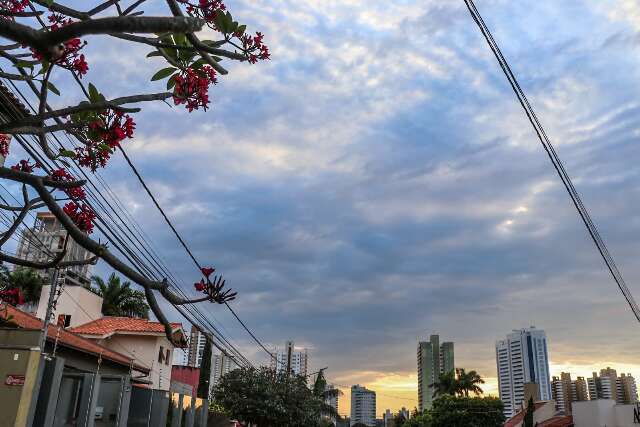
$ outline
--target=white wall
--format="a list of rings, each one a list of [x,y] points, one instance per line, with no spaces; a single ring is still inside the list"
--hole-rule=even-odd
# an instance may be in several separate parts
[[[63,291],[59,298],[54,315],[50,321],[55,324],[59,314],[71,315],[71,320],[70,327],[75,327],[84,324],[102,317],[101,309],[103,299],[99,296],[83,287],[79,286],[64,286]],[[43,286],[36,314],[37,318],[44,319],[49,298],[50,289],[50,285]]]
[[[601,399],[599,400],[572,402],[572,411],[575,427],[616,427],[614,409],[615,401],[610,399]]]
[[[164,390],[169,391],[170,386],[174,347],[165,336],[147,335],[126,335],[118,334],[106,339],[98,341],[99,343],[112,350],[136,359],[136,363],[151,369],[149,379],[153,382],[151,388],[159,390]],[[165,353],[168,348],[170,351],[168,361],[166,359],[163,363],[159,363],[158,358],[161,345]]]

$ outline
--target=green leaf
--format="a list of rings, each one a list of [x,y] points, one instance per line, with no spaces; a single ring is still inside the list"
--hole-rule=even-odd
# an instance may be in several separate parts
[[[89,98],[91,102],[92,103],[99,102],[100,100],[100,94],[96,87],[91,83],[88,84]]]
[[[224,33],[226,33],[226,24],[225,26],[226,21],[226,17],[223,11],[219,9],[215,12],[214,22],[219,29]]]
[[[47,82],[47,84],[48,90],[59,96],[60,96],[60,92],[59,91],[51,82]]]
[[[28,68],[32,69],[34,68],[34,64],[27,61],[22,60],[18,60],[14,65],[19,68]]]
[[[178,34],[173,34],[173,43],[177,45],[185,45],[187,44],[187,40],[186,35],[181,33],[176,33]]]
[[[226,40],[220,40],[216,41],[210,40],[202,40],[201,42],[206,45],[214,48],[219,47],[225,44],[226,42]],[[247,27],[245,26],[244,26],[245,28]]]
[[[176,82],[175,77],[179,74],[175,74],[169,78],[166,85],[167,89],[168,90],[172,89],[175,86]]]
[[[190,67],[194,69],[199,69],[207,62],[202,58],[199,59],[191,64]]]
[[[236,34],[237,32],[238,36],[242,36],[244,33],[246,29],[246,25],[239,25],[237,29],[236,30]]]
[[[151,52],[145,56],[147,57],[147,58],[159,56],[162,56],[162,53],[156,50],[156,51]]]
[[[64,149],[60,149],[59,155],[65,157],[71,158],[75,158],[76,157],[76,153],[73,151]]]
[[[173,67],[169,67],[161,69],[152,76],[151,81],[153,81],[160,80],[169,76],[174,73],[177,69]]]

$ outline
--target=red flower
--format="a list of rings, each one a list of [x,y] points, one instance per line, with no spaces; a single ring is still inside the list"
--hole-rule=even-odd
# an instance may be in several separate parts
[[[209,267],[200,268],[203,275],[207,278],[215,271],[215,268]]]
[[[10,168],[13,170],[29,173],[32,173],[35,167],[36,168],[41,166],[38,163],[30,164],[28,160],[23,160],[18,161],[20,162]]]
[[[66,69],[77,72],[80,78],[87,73],[89,68],[84,56],[78,52],[87,44],[82,42],[80,38],[74,38],[64,42],[50,60],[57,65]],[[48,28],[49,31],[56,31],[67,25],[71,24],[74,21],[60,14],[53,13],[47,17],[51,24]],[[37,60],[41,61],[45,58],[42,53],[32,49],[32,56]]]
[[[0,291],[0,300],[1,300],[11,305],[15,306],[19,305],[24,304],[25,300],[19,288],[14,287]]]
[[[100,114],[98,119],[88,124],[86,131],[87,141],[83,146],[76,148],[76,158],[81,166],[90,168],[93,172],[99,167],[105,167],[112,153],[119,145],[122,140],[133,137],[136,124],[131,117],[119,111],[107,110]]]
[[[206,286],[203,280],[202,280],[199,282],[194,283],[194,286],[197,291],[200,292],[204,291],[206,288]]]
[[[59,181],[68,182],[76,180],[74,176],[69,173],[65,168],[59,168],[61,169],[54,170],[51,174],[51,179],[54,181]],[[86,199],[86,193],[82,187],[75,187],[62,190],[72,199],[77,201]]]
[[[6,158],[8,156],[9,152],[9,146],[11,137],[9,136],[10,135],[0,134],[0,155],[1,155]]]
[[[211,84],[217,84],[216,72],[211,66],[204,66],[199,69],[188,68],[182,71],[180,75],[173,77],[176,83],[174,87],[173,99],[175,105],[185,104],[189,112],[199,109],[201,106],[206,111],[209,100],[208,91]]]
[[[29,5],[29,0],[0,0],[0,11],[6,12],[10,14],[18,13],[23,12],[25,8]],[[13,17],[9,15],[5,15],[0,17],[9,20],[13,19]]]
[[[63,210],[65,213],[79,229],[90,235],[93,231],[93,222],[96,217],[95,213],[87,204],[71,201],[64,205]]]

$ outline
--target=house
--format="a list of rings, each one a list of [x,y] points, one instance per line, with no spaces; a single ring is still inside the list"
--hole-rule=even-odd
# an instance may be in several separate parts
[[[170,387],[174,345],[166,338],[163,324],[145,319],[136,318],[105,316],[87,323],[70,329],[73,333],[114,351],[121,351],[125,349],[130,354],[141,364],[150,368],[149,378],[151,382],[150,387],[155,390],[169,391]],[[184,333],[181,323],[171,323],[172,329],[175,338],[179,341],[185,342]]]
[[[114,425],[127,425],[131,386],[146,385],[150,369],[140,364],[130,356],[107,348],[97,343],[74,334],[57,325],[49,325],[44,351],[51,356],[42,364],[40,344],[43,324],[42,320],[4,303],[0,309],[0,377],[6,379],[0,386],[0,410],[7,425],[30,425],[29,420],[34,419],[34,425],[50,427],[55,419],[57,423],[83,425],[94,419],[108,420]],[[43,375],[42,386],[37,387],[38,375]]]

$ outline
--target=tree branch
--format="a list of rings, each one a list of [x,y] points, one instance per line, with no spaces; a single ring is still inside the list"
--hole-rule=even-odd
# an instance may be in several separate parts
[[[117,98],[111,100],[92,103],[87,102],[57,110],[51,110],[35,116],[31,116],[2,125],[0,125],[0,133],[37,133],[32,126],[36,125],[45,119],[67,116],[78,112],[91,111],[101,111],[110,108],[126,112],[139,112],[140,108],[127,108],[121,107],[121,105],[142,102],[165,100],[172,96],[172,92],[164,92],[160,93],[135,95]],[[55,127],[41,128],[44,133],[58,130],[66,130],[63,126],[68,126],[71,124],[62,124]],[[75,127],[82,126],[76,124]]]
[[[19,43],[32,47],[42,53],[52,55],[52,48],[71,39],[88,35],[106,34],[123,32],[130,33],[187,33],[200,30],[203,25],[203,21],[199,19],[190,17],[156,17],[123,16],[94,19],[88,19],[67,25],[55,31],[38,31],[28,26],[9,20],[1,20],[0,25],[0,36]]]

